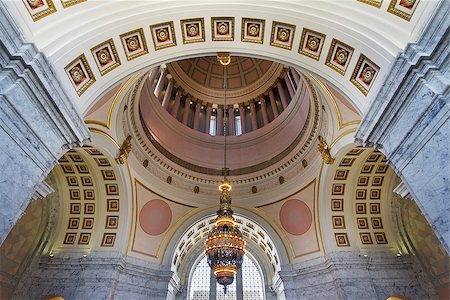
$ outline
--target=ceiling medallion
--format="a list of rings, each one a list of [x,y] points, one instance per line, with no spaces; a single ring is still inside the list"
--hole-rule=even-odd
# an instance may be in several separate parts
[[[111,57],[109,53],[106,49],[103,49],[97,52],[97,56],[99,60],[102,65],[107,64],[111,59]]]
[[[259,35],[259,28],[258,24],[249,24],[248,29],[248,33],[249,35],[254,37]]]
[[[313,51],[316,51],[318,48],[320,44],[320,42],[318,38],[313,36],[310,36],[308,40],[308,48]]]
[[[85,77],[83,72],[82,69],[78,66],[74,66],[69,72],[73,80],[76,84],[78,84],[83,81]]]
[[[227,23],[223,22],[222,22],[218,24],[217,29],[219,34],[223,35],[228,34],[229,27]]]
[[[191,37],[197,36],[198,35],[199,27],[198,29],[198,24],[189,24],[187,27],[187,35]]]
[[[345,49],[341,49],[339,50],[338,50],[335,57],[337,62],[342,65],[344,65],[346,63],[348,56],[348,51],[344,50]]]
[[[278,40],[285,42],[289,40],[290,33],[288,29],[283,28],[278,31],[278,35],[277,36]]]
[[[27,1],[31,7],[36,8],[34,7],[38,7],[41,3],[41,1],[39,0],[27,0]]]
[[[224,127],[224,157],[223,180],[219,187],[221,192],[220,199],[220,205],[214,225],[205,242],[205,254],[207,257],[208,263],[214,274],[218,283],[224,286],[225,295],[227,291],[227,286],[233,283],[237,270],[241,267],[245,250],[246,242],[243,238],[242,234],[236,226],[231,207],[231,199],[230,192],[232,188],[230,183],[227,179],[228,170],[226,166],[226,137],[227,119],[226,110],[224,110],[224,115],[223,119]],[[229,54],[222,54],[217,55],[218,60],[224,67],[224,105],[226,108],[226,92],[227,88],[226,73],[226,67],[231,61]]]
[[[156,35],[159,42],[164,42],[168,39],[169,35],[168,30],[165,28],[161,28],[156,31]]]
[[[137,37],[134,36],[129,38],[126,41],[126,43],[128,50],[133,51],[137,50],[139,47],[139,42],[137,38]]]
[[[362,79],[366,84],[370,83],[374,76],[375,72],[375,71],[372,67],[368,66],[363,70],[362,75]]]

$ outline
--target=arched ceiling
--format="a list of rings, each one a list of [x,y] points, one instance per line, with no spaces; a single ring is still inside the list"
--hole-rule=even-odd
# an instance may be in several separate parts
[[[113,85],[140,69],[177,59],[205,55],[223,51],[255,57],[268,58],[304,69],[319,75],[340,89],[360,111],[364,111],[380,86],[383,78],[397,54],[407,43],[415,40],[429,17],[438,1],[416,1],[411,5],[396,1],[249,1],[244,4],[238,1],[224,3],[219,1],[113,1],[56,1],[44,0],[44,5],[36,8],[31,7],[25,2],[16,1],[7,3],[28,40],[34,42],[49,58],[67,90],[76,100],[82,111],[86,112],[93,103]],[[133,59],[127,57],[121,46],[123,35],[140,28],[148,53]],[[117,55],[117,64],[107,70],[97,68],[95,59],[91,52],[99,49],[108,39],[113,39],[108,49]],[[86,64],[92,71],[85,70],[83,75],[89,77],[81,94],[78,84],[71,82],[68,74],[72,67],[71,62]],[[195,18],[203,20],[199,27],[204,33],[203,38],[184,38],[180,21]],[[213,24],[219,26],[222,21],[231,21],[227,24],[235,30],[232,34],[223,34],[217,39],[213,34]],[[170,42],[156,42],[156,32],[167,23]],[[364,74],[375,77],[366,87],[366,92],[361,89],[364,65],[373,68]],[[314,36],[323,50],[319,51],[300,38]],[[260,38],[246,34],[251,32],[250,25],[259,24],[261,34]],[[76,60],[83,53],[85,60]],[[246,18],[257,19],[252,21],[246,23]],[[351,78],[356,71],[356,82]],[[247,33],[242,34],[241,29],[247,29]],[[225,16],[221,19],[214,20],[217,16]],[[310,58],[318,53],[318,59]]]
[[[391,170],[377,168],[387,166],[382,155],[363,148],[348,147],[361,117],[376,93],[397,54],[421,32],[437,1],[417,1],[409,10],[411,18],[407,20],[399,15],[398,1],[265,1],[230,2],[208,1],[76,1],[64,0],[51,2],[56,10],[42,16],[50,0],[43,0],[44,6],[28,11],[26,2],[6,2],[28,40],[33,42],[51,61],[67,92],[77,103],[93,136],[93,147],[70,151],[64,155],[56,169],[65,193],[64,225],[55,238],[53,247],[63,251],[77,249],[98,251],[126,249],[127,254],[157,262],[176,251],[171,248],[191,224],[215,210],[218,202],[217,174],[200,174],[161,156],[154,148],[135,132],[131,123],[133,114],[140,118],[132,102],[151,68],[182,59],[202,60],[198,57],[215,55],[219,51],[229,51],[233,57],[240,54],[255,59],[265,59],[299,68],[308,80],[308,88],[313,97],[314,112],[318,122],[311,129],[312,134],[275,165],[233,178],[233,205],[250,218],[260,218],[272,234],[280,240],[291,262],[322,256],[329,250],[335,251],[352,249],[368,251],[382,249],[395,250],[388,213]],[[326,165],[317,149],[318,135],[323,137],[336,161],[334,165]],[[131,134],[133,148],[125,164],[114,163],[124,139]],[[156,206],[169,219],[164,226],[144,221]],[[198,32],[188,37],[184,31],[196,24]],[[268,156],[261,160],[271,161],[269,155],[279,153],[268,147]],[[237,147],[244,149],[249,146],[236,140]],[[289,214],[293,207],[301,207],[296,214]],[[392,2],[398,13],[388,12]],[[344,163],[356,157],[356,162],[349,166]],[[235,31],[220,30],[226,24]],[[100,195],[94,201],[90,195]],[[298,224],[303,230],[293,230]]]

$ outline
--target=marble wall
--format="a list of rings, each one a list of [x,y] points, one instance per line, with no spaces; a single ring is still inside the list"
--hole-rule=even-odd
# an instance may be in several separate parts
[[[310,260],[299,264],[286,266],[280,271],[280,276],[283,282],[286,299],[370,299],[386,299],[391,295],[401,295],[415,299],[436,299],[435,291],[419,281],[413,267],[413,259],[407,256],[399,257],[387,252],[379,253],[374,253],[369,257],[365,257],[354,251],[329,253],[326,257]]]
[[[90,135],[77,109],[60,84],[53,70],[44,55],[38,51],[34,45],[25,42],[20,31],[9,14],[4,3],[0,2],[0,158],[0,221],[0,246],[11,229],[23,213],[35,191],[63,153],[74,146],[80,146],[89,139]]]
[[[450,146],[450,45],[450,1],[441,1],[429,25],[417,42],[409,45],[404,52],[400,54],[378,95],[371,105],[356,134],[356,140],[363,145],[380,149],[387,157],[391,166],[402,180],[446,250],[450,254]]]
[[[67,299],[175,299],[175,295],[168,292],[172,273],[167,267],[150,263],[136,258],[126,257],[116,252],[95,252],[84,258],[81,253],[61,254],[54,257],[37,257],[30,266],[27,273],[13,294],[12,299],[40,299],[48,295],[59,295]],[[362,257],[356,251],[332,253],[322,258],[309,260],[300,264],[284,266],[279,278],[283,281],[284,291],[278,291],[280,295],[276,298],[271,288],[267,289],[267,299],[385,299],[391,295],[401,295],[417,299],[437,299],[437,295],[415,273],[411,257],[404,256],[399,258],[390,253],[375,254],[370,257]],[[176,299],[186,299],[186,289],[182,287]]]
[[[168,286],[172,273],[169,268],[132,257],[126,257],[117,252],[94,252],[83,258],[82,253],[63,253],[57,254],[53,257],[38,257],[31,263],[27,272],[13,294],[11,299],[40,299],[49,295],[59,295],[66,299],[144,299],[148,300],[159,299],[166,299],[168,292]]]

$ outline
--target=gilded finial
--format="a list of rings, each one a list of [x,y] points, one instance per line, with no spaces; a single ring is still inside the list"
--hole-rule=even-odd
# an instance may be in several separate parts
[[[333,164],[334,160],[330,153],[330,149],[326,142],[325,141],[322,136],[319,136],[319,140],[318,149],[322,156],[322,158],[325,164]]]

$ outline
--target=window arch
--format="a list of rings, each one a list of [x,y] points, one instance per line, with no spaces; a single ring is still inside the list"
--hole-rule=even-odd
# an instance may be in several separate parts
[[[263,275],[261,269],[255,259],[254,259],[247,253],[244,257],[242,266],[235,278],[233,284],[228,287],[227,294],[224,294],[223,288],[216,281],[207,262],[206,256],[199,260],[197,264],[194,265],[189,282],[189,300],[207,300],[211,299],[222,300],[235,300],[238,298],[238,294],[241,294],[244,300],[265,300],[265,291]]]

